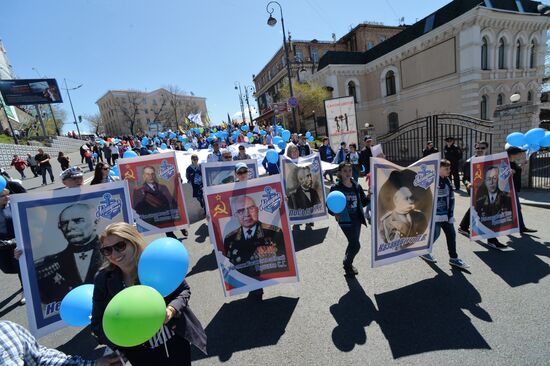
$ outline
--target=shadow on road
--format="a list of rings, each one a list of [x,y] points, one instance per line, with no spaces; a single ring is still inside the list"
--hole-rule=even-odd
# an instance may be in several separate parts
[[[200,226],[199,226],[195,232],[195,235],[197,235],[196,239],[195,237],[195,242],[199,243],[203,243],[205,242],[207,237],[209,236],[208,227],[206,223],[204,223]]]
[[[11,295],[6,298],[0,302],[0,318],[4,316],[19,306],[23,306],[18,302],[20,301],[17,301],[9,306],[7,306],[10,302],[14,300],[21,292],[22,294],[22,289],[19,289]]]
[[[508,245],[515,250],[500,252],[494,250],[484,251],[473,251],[477,256],[511,287],[515,287],[531,283],[537,283],[550,273],[550,265],[537,256],[550,257],[550,249],[547,245],[536,240],[539,238],[528,236],[523,236],[519,238],[515,237],[509,237],[510,241]]]
[[[229,360],[235,352],[261,347],[276,345],[284,333],[287,325],[298,303],[299,298],[275,297],[260,302],[246,298],[224,304],[206,328],[206,333],[208,337],[208,357],[194,348],[192,358],[195,360],[217,356],[222,363]]]
[[[74,354],[79,355],[86,359],[96,359],[102,356],[105,350],[105,347],[96,348],[98,344],[95,338],[91,334],[91,330],[89,326],[80,331],[80,332],[64,344],[60,345],[57,349],[67,354]]]
[[[187,277],[204,272],[213,270],[217,269],[217,263],[216,258],[213,250],[212,249],[211,253],[200,258],[187,275]]]
[[[330,228],[326,227],[315,230],[306,229],[304,230],[291,230],[294,239],[295,251],[298,251],[310,248],[310,247],[321,244],[325,239],[329,229]]]
[[[432,269],[437,273],[435,277],[415,283],[399,289],[374,296],[379,310],[375,318],[389,342],[394,358],[398,358],[432,351],[462,349],[492,349],[472,324],[470,319],[462,310],[467,310],[472,315],[486,322],[492,322],[491,316],[480,306],[482,300],[480,294],[469,282],[460,270],[452,271],[452,276],[447,275],[437,265],[431,264]]]
[[[355,345],[360,345],[365,344],[367,339],[365,328],[375,319],[376,309],[372,301],[366,294],[357,279],[346,277],[347,284],[350,290],[339,299],[338,303],[331,306],[330,311],[335,320],[339,324],[332,330],[332,339],[335,346],[341,351],[348,352],[354,349]]]

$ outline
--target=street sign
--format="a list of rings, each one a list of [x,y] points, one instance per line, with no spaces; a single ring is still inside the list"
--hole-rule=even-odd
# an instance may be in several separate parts
[[[294,108],[298,106],[298,101],[296,97],[290,97],[288,100],[288,105],[292,108]]]

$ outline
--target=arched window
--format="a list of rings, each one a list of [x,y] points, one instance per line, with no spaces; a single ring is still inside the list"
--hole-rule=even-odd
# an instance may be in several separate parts
[[[530,68],[535,68],[536,66],[536,44],[534,40],[531,43],[530,58],[530,60],[529,64]]]
[[[498,46],[498,69],[505,69],[506,65],[505,64],[505,43],[503,38],[500,38]]]
[[[499,106],[503,104],[504,96],[503,94],[499,94],[497,97],[497,105]]]
[[[393,112],[388,115],[388,121],[389,131],[391,132],[395,131],[399,129],[399,121],[398,114],[395,112]]]
[[[481,52],[481,66],[482,70],[488,70],[488,43],[487,38],[483,37],[482,41]]]
[[[527,101],[530,102],[534,101],[533,100],[533,95],[532,91],[528,91],[527,97]]]
[[[354,98],[354,102],[357,103],[356,89],[356,85],[355,85],[354,81],[349,81],[348,86],[348,96],[353,96]]]
[[[480,108],[480,118],[483,120],[487,120],[488,101],[488,97],[485,95],[483,95],[481,99]]]
[[[516,69],[520,69],[521,65],[521,43],[518,39],[516,47],[516,54],[515,67]]]
[[[396,94],[396,88],[395,75],[394,71],[391,70],[386,73],[386,79],[385,77],[386,83],[386,96],[388,96]]]

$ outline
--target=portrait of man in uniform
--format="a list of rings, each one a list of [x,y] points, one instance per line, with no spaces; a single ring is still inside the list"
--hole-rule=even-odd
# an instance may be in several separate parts
[[[320,203],[321,203],[318,192],[313,188],[313,183],[311,171],[310,166],[304,167],[299,167],[296,172],[296,180],[299,185],[294,192],[289,195],[289,201],[288,199],[289,208],[294,209],[303,209],[310,208]]]
[[[224,239],[224,254],[235,267],[238,272],[251,277],[259,277],[264,274],[275,272],[279,272],[288,270],[283,233],[279,227],[273,225],[262,223],[259,219],[259,209],[254,199],[249,196],[244,195],[233,198],[232,207],[233,216],[239,221],[239,227],[226,235]]]
[[[45,304],[61,301],[66,294],[72,289],[83,284],[92,284],[95,275],[101,263],[101,256],[99,250],[99,241],[96,227],[98,222],[95,216],[95,212],[90,205],[83,203],[76,203],[68,206],[61,211],[58,218],[58,228],[62,233],[68,244],[66,248],[60,252],[35,261],[35,265],[40,292],[41,302]]]
[[[499,170],[498,166],[490,166],[485,169],[484,182],[478,189],[478,193],[475,202],[475,208],[482,224],[493,231],[497,228],[501,226],[512,222],[512,215],[509,216],[509,220],[503,222],[502,214],[512,211],[512,201],[509,194],[499,189]]]
[[[151,166],[143,167],[142,178],[143,185],[135,188],[133,192],[133,207],[142,220],[152,225],[165,224],[171,224],[180,219],[176,200],[170,192],[167,186],[159,183],[156,174],[155,167]]]

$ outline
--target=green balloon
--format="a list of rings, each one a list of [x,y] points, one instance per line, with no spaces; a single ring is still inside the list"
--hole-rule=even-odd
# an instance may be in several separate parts
[[[147,341],[159,331],[163,324],[166,316],[166,304],[161,294],[150,286],[136,285],[125,289],[113,297],[107,306],[103,318],[103,329],[108,339],[116,345],[124,347],[131,347],[139,345]]]
[[[201,127],[199,130],[201,134],[202,133],[204,132],[204,128]]]

